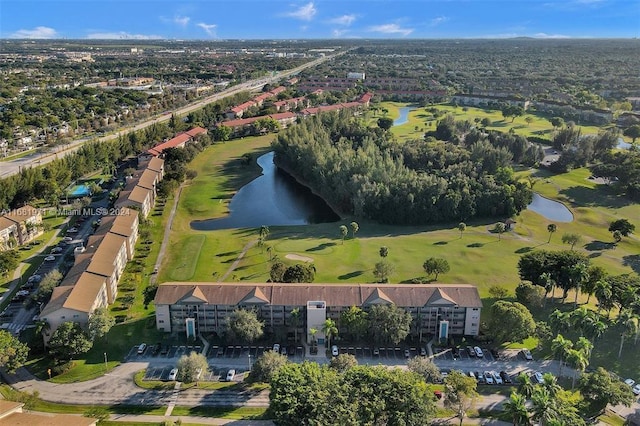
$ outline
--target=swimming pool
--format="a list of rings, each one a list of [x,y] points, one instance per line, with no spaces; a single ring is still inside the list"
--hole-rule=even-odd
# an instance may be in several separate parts
[[[69,192],[69,196],[72,197],[81,197],[90,196],[91,192],[88,186],[83,184],[81,185],[74,185]]]

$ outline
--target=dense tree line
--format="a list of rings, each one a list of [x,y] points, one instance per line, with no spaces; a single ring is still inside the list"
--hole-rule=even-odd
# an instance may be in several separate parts
[[[507,148],[494,146],[488,141],[457,145],[438,141],[413,141],[401,146],[392,142],[391,134],[379,128],[368,128],[352,118],[349,112],[343,111],[309,118],[279,134],[273,145],[276,155],[276,163],[304,181],[339,210],[358,216],[395,224],[422,224],[481,217],[504,216],[508,217],[518,213],[531,201],[532,192],[526,183],[516,181],[509,166],[512,156]]]
[[[288,363],[280,367],[271,380],[270,410],[277,425],[311,425],[330,424],[353,425],[372,425],[407,426],[428,424],[435,414],[435,404],[433,395],[421,377],[414,373],[398,369],[389,369],[384,367],[354,366],[341,372],[327,366],[321,366],[316,363],[305,362],[301,364]]]
[[[621,192],[636,201],[640,200],[640,151],[634,149],[621,151],[608,152],[603,155],[598,157],[599,161],[591,166],[591,170],[594,175],[608,178],[616,183],[616,188]]]

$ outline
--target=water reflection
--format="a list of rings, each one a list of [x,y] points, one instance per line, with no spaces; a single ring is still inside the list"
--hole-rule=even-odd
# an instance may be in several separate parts
[[[534,192],[532,202],[526,207],[530,210],[550,220],[557,222],[573,222],[573,215],[569,209],[563,204],[559,202],[545,198]]]
[[[263,170],[263,174],[240,189],[233,197],[229,204],[230,214],[224,218],[195,221],[191,221],[191,228],[195,230],[210,230],[251,227],[286,225],[302,225],[316,223],[334,222],[339,220],[339,216],[319,197],[315,195],[306,187],[296,182],[291,176],[277,168],[273,163],[274,153],[270,152],[258,158],[258,164]]]

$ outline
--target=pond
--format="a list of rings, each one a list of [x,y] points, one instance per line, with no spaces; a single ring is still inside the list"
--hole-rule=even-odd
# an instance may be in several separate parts
[[[396,126],[404,124],[408,122],[408,115],[410,111],[415,110],[415,108],[411,107],[400,107],[399,110],[400,115],[395,121],[394,119],[393,125]]]
[[[543,197],[536,193],[534,193],[532,202],[526,207],[530,210],[546,218],[555,222],[573,222],[573,215],[569,209],[562,203]]]
[[[630,149],[632,145],[631,143],[625,142],[623,138],[621,137],[619,137],[617,142],[617,148],[620,149]]]
[[[336,222],[341,218],[319,197],[314,194],[306,187],[300,184],[292,177],[275,166],[273,162],[274,153],[270,152],[259,157],[257,163],[263,170],[262,175],[241,188],[232,198],[229,205],[230,214],[222,218],[197,221],[191,221],[191,228],[195,230],[211,230],[252,227],[287,225],[301,225],[317,223]]]

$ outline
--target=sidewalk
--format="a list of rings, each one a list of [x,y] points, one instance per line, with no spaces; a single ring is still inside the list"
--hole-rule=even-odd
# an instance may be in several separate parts
[[[142,415],[126,415],[116,414],[109,417],[111,421],[131,423],[138,423],[142,422],[147,423],[160,424],[166,421],[171,421],[175,422],[179,420],[184,424],[201,425],[222,425],[245,426],[271,426],[275,424],[269,420],[235,420],[206,417],[192,416],[164,416]]]

